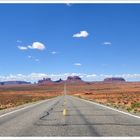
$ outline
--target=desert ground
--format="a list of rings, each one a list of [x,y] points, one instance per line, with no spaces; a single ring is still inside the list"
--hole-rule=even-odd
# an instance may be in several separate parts
[[[19,85],[15,86],[0,86],[0,110],[13,107],[27,103],[33,102],[37,101],[51,98],[62,94],[63,89],[63,85],[47,85],[43,86],[39,85]]]
[[[93,101],[110,106],[128,111],[129,112],[135,113],[139,113],[140,111],[140,82],[118,82],[110,83],[100,82],[97,82],[93,83],[81,84],[80,86],[76,84],[67,86],[69,93],[70,94],[71,94],[78,97]]]
[[[140,82],[120,82],[112,83],[98,82],[95,82],[91,83],[75,83],[67,84],[67,94],[94,101],[103,104],[117,108],[126,110],[126,111],[134,113],[139,113],[140,111]],[[0,86],[0,110],[13,107],[27,103],[50,98],[61,95],[63,95],[63,91],[64,85],[63,83],[59,84],[41,85],[22,85],[14,86]]]

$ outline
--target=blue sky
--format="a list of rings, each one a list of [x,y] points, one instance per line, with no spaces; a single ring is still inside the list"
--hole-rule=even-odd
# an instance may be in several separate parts
[[[61,77],[65,79],[67,75],[78,75],[87,80],[101,80],[106,77],[111,76],[121,76],[131,81],[140,80],[140,67],[139,63],[140,53],[140,4],[70,4],[72,5],[63,4],[0,4],[0,81],[7,80],[22,80],[35,81],[43,77],[50,77],[55,80]]]

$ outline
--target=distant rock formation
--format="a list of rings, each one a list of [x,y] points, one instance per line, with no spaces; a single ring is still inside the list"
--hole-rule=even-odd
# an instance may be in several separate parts
[[[38,84],[52,84],[54,82],[50,79],[52,78],[43,78],[43,79],[38,81]]]
[[[15,85],[28,84],[32,84],[30,82],[22,81],[3,81],[5,82],[0,82],[0,85]]]
[[[79,82],[83,82],[81,78],[78,76],[68,76],[68,77],[66,81],[67,82],[74,83],[77,82],[75,83]]]
[[[111,78],[106,78],[105,77],[104,82],[125,82],[125,79],[120,77],[113,77]]]
[[[43,78],[43,79],[38,81],[38,84],[42,85],[47,84],[57,84],[66,82],[67,83],[78,83],[79,82],[80,83],[85,81],[81,81],[83,80],[78,76],[69,76],[68,75],[67,80],[62,80],[60,77],[60,79],[56,81],[52,81],[51,78]]]
[[[60,78],[59,80],[53,82],[58,83],[63,83],[64,81]]]

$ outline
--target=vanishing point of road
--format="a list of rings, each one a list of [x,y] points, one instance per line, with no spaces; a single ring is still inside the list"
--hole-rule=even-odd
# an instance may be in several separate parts
[[[22,136],[26,137],[35,136],[33,137],[42,136],[51,137],[55,136],[59,137],[64,136],[70,137],[69,136],[79,137],[84,136],[98,137],[105,136],[110,136],[108,137],[114,136],[119,137],[124,136],[128,137],[133,136],[140,136],[140,118],[136,117],[113,110],[103,106],[74,97],[67,95],[63,95],[65,96],[60,96],[47,100],[42,101],[31,105],[29,105],[24,108],[19,109],[0,116],[0,136],[4,137],[5,136],[15,137]],[[64,117],[63,111],[65,107],[68,113]]]

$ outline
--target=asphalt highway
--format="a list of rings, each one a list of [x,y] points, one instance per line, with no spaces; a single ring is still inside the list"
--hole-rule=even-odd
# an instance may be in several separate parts
[[[140,136],[140,118],[138,118],[109,109],[100,105],[85,101],[71,96],[65,95],[61,96],[48,100],[42,101],[33,105],[26,106],[25,108],[20,109],[4,114],[0,116],[0,136],[2,137],[6,136],[15,137],[19,137],[21,136],[28,137],[32,136],[37,137],[43,136],[47,137],[51,137],[55,136],[60,137],[64,136],[69,137],[69,136],[78,137],[84,136],[97,137],[107,136],[109,137],[113,136],[118,137],[126,136],[124,137]],[[66,116],[63,115],[63,111],[64,109],[68,110]]]

